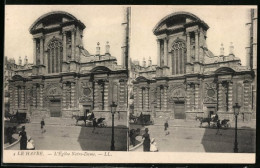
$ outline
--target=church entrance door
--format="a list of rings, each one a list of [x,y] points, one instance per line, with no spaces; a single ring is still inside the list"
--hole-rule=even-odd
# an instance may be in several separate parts
[[[185,113],[185,109],[184,102],[175,102],[174,112],[175,116],[175,119],[185,119],[186,117]]]
[[[49,105],[50,111],[50,117],[61,117],[61,103],[60,99],[52,99],[54,100],[50,100],[50,107]]]

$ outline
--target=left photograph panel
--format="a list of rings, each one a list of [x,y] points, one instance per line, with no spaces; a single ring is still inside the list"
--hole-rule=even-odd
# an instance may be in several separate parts
[[[120,6],[61,6],[6,5],[5,9],[4,88],[4,119],[3,144],[4,150],[66,150],[89,151],[127,151],[128,113],[128,65],[127,42],[128,8]]]

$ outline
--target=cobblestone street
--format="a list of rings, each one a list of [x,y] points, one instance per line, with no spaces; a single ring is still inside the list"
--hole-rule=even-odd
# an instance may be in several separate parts
[[[92,151],[90,150],[97,151],[109,151],[111,143],[111,127],[101,128],[96,128],[95,133],[92,133],[93,127],[75,126],[75,120],[70,120],[68,119],[65,123],[63,119],[58,123],[50,123],[51,119],[47,119],[46,123],[46,132],[41,134],[40,124],[34,120],[33,123],[25,124],[26,128],[27,136],[31,136],[34,141],[37,150],[85,150]],[[115,147],[116,151],[127,151],[127,140],[126,142],[127,131],[126,127],[116,125],[115,130]],[[14,150],[19,150],[19,143],[9,149]]]
[[[220,134],[216,135],[217,129],[209,128],[200,128],[198,122],[192,121],[188,122],[179,120],[172,120],[168,123],[171,123],[169,129],[170,135],[165,136],[163,124],[158,123],[154,125],[146,126],[149,130],[150,138],[155,138],[157,144],[160,152],[216,152],[233,153],[234,143],[235,130],[233,128],[220,130],[221,136]],[[248,127],[251,124],[243,123],[245,124],[240,123],[238,130],[238,144],[239,152],[244,153],[251,153],[255,152],[255,144],[256,132],[255,128]],[[143,134],[144,127],[140,125],[131,125],[131,129],[134,128],[141,128],[141,134]],[[142,145],[134,150],[136,152],[138,151],[142,152],[143,148]],[[137,140],[141,141],[141,136],[137,136]]]

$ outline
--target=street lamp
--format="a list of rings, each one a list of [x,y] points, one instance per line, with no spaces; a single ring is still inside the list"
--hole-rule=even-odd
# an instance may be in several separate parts
[[[234,110],[235,120],[235,136],[234,149],[234,153],[238,153],[238,149],[237,134],[237,116],[239,115],[240,109],[241,106],[237,104],[239,103],[235,103],[234,107],[233,105]]]
[[[116,111],[117,106],[114,101],[113,101],[111,105],[110,104],[112,116],[112,134],[111,147],[111,151],[114,151],[115,150],[114,141],[114,115]]]

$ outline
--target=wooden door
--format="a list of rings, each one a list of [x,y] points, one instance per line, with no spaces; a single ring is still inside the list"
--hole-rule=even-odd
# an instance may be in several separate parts
[[[50,111],[50,116],[53,117],[61,117],[61,101],[58,99],[54,99],[56,100],[50,100],[50,107],[49,105]]]
[[[175,119],[185,119],[186,117],[185,113],[185,109],[184,102],[175,102],[175,106],[174,111],[175,115]]]

